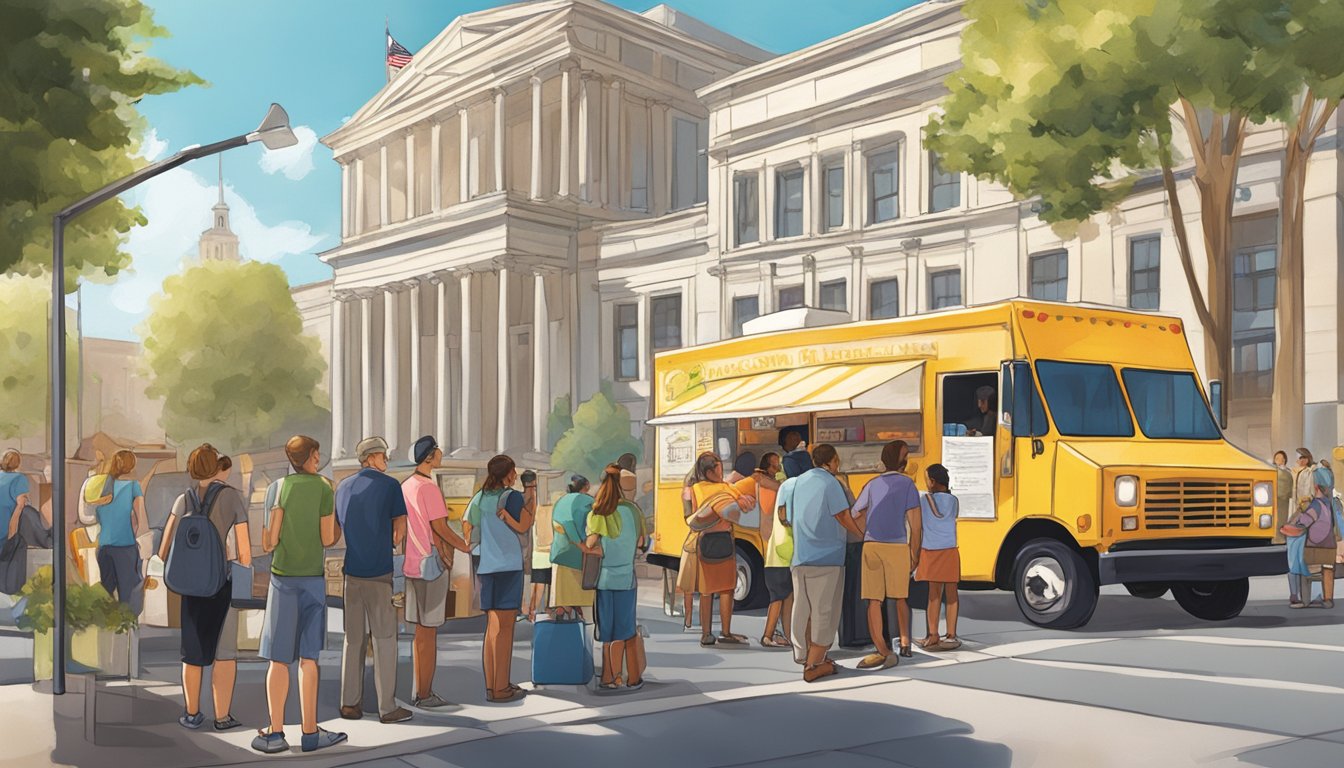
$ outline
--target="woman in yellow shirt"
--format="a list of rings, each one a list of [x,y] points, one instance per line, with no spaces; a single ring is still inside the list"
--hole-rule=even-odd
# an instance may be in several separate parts
[[[742,510],[754,508],[756,500],[747,490],[755,486],[750,477],[731,485],[724,481],[722,461],[715,454],[707,452],[697,458],[695,470],[696,481],[691,488],[693,511],[689,520],[691,531],[686,545],[698,553],[700,543],[707,534],[732,531],[732,522],[740,516]],[[700,644],[707,647],[719,642],[734,645],[745,645],[748,638],[731,633],[731,623],[736,575],[735,557],[710,564],[697,556],[695,560],[697,590],[701,596],[700,607],[702,634]],[[721,632],[717,640],[711,631],[713,598],[719,596]]]

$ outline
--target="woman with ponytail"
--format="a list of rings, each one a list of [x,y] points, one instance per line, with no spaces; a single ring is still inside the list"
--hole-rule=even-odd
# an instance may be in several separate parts
[[[112,496],[112,500],[97,509],[97,518],[100,528],[96,555],[102,586],[120,602],[127,605],[138,615],[142,598],[138,589],[142,581],[141,559],[136,539],[138,535],[149,530],[141,485],[132,476],[136,466],[136,455],[130,451],[122,450],[115,453],[109,461],[104,494]]]
[[[646,536],[642,515],[636,506],[622,497],[620,464],[611,464],[606,468],[587,521],[587,545],[590,550],[601,552],[602,559],[597,586],[595,611],[599,638],[603,643],[602,690],[620,689],[623,669],[628,671],[624,679],[628,688],[637,690],[643,686],[642,673],[644,663],[641,650],[635,640],[637,634],[636,619],[637,590],[634,564],[637,551],[643,547]]]

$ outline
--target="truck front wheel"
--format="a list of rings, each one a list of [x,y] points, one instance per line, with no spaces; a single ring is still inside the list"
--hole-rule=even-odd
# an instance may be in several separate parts
[[[1146,599],[1157,599],[1163,597],[1167,592],[1169,588],[1168,584],[1164,582],[1125,582],[1124,586],[1131,596]]]
[[[736,581],[734,593],[734,611],[744,611],[767,607],[770,601],[765,581],[763,558],[753,548],[739,541],[736,546]]]
[[[1014,562],[1014,590],[1021,613],[1031,622],[1040,626],[1058,629],[1070,629],[1082,626],[1090,620],[1098,602],[1098,587],[1091,570],[1081,554],[1071,547],[1055,539],[1041,538],[1027,542],[1018,553]]]
[[[1241,613],[1247,601],[1249,593],[1249,578],[1243,578],[1225,581],[1203,582],[1180,582],[1172,585],[1172,593],[1178,604],[1191,615],[1204,620],[1219,621],[1233,619]]]

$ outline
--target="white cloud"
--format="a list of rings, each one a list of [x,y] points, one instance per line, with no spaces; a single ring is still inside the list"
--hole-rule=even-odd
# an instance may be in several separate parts
[[[120,277],[110,289],[109,299],[115,310],[138,318],[147,312],[149,298],[160,292],[163,279],[180,270],[184,259],[196,257],[199,235],[210,226],[211,207],[219,200],[217,184],[180,167],[148,183],[128,197],[128,202],[141,207],[148,221],[146,226],[133,229],[128,237],[126,248],[133,258],[134,271]],[[326,238],[307,224],[299,221],[286,221],[271,225],[263,223],[252,205],[226,185],[225,200],[230,208],[231,229],[240,238],[240,250],[243,257],[264,262],[274,262],[287,255],[309,253]]]
[[[156,129],[151,128],[142,140],[140,148],[140,156],[146,160],[151,162],[160,158],[168,148],[168,142],[159,138]]]
[[[307,176],[314,168],[313,153],[317,143],[317,135],[310,126],[302,125],[292,128],[299,143],[291,147],[277,150],[264,150],[259,161],[260,168],[268,174],[282,173],[289,180],[300,180]]]

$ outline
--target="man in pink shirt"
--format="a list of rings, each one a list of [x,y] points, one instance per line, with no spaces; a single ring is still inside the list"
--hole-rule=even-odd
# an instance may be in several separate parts
[[[432,691],[437,655],[436,640],[437,630],[445,621],[454,549],[469,552],[468,544],[448,526],[448,512],[443,495],[431,473],[441,465],[442,453],[433,436],[425,436],[415,441],[410,456],[417,466],[414,474],[402,483],[402,489],[407,510],[407,534],[404,571],[405,579],[405,620],[416,627],[412,647],[414,690],[413,707],[430,710],[453,706]]]

